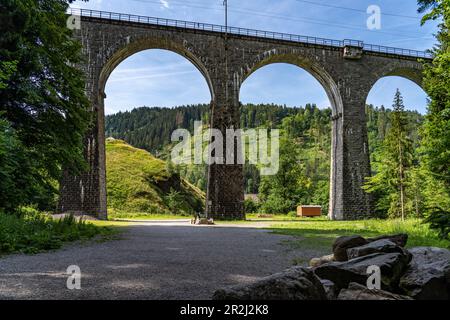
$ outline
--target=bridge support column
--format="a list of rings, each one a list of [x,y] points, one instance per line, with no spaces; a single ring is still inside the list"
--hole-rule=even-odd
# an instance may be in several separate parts
[[[342,112],[333,116],[333,133],[330,194],[330,199],[329,218],[335,220],[351,220],[367,218],[372,216],[373,212],[372,196],[366,193],[362,188],[365,182],[365,179],[371,175],[370,160],[368,145],[368,137],[365,110],[366,99],[368,90],[360,88],[346,86],[341,88],[341,96],[343,101]]]
[[[86,135],[84,145],[84,154],[87,164],[87,170],[81,174],[75,175],[67,171],[64,172],[60,182],[60,197],[58,205],[58,212],[63,213],[79,213],[91,215],[100,219],[107,219],[107,202],[106,179],[105,129],[104,126],[104,93],[99,91],[98,78],[95,76],[97,69],[92,67],[91,72],[86,72],[86,77],[87,81],[86,85],[89,99],[91,102],[92,125],[89,131]],[[90,69],[84,66],[83,70]]]
[[[244,206],[244,188],[243,165],[236,162],[233,164],[225,164],[225,159],[223,164],[211,164],[208,168],[208,177],[206,207],[206,212],[208,216],[218,220],[228,220],[245,219]],[[239,86],[233,84],[233,81],[226,81],[226,76],[227,72],[219,72],[217,78],[212,81],[215,83],[215,94],[211,109],[211,128],[220,130],[226,144],[226,129],[239,129],[240,123],[240,105],[238,97]],[[236,155],[237,148],[241,148],[239,140],[234,144],[234,154]],[[223,154],[225,158],[227,150],[225,144],[223,147]]]

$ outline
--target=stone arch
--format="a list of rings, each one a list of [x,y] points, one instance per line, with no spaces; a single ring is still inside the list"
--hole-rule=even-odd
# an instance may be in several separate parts
[[[267,51],[257,56],[253,61],[242,68],[239,75],[238,92],[240,92],[240,89],[245,80],[258,70],[265,66],[277,63],[284,63],[296,66],[304,70],[314,77],[322,86],[326,93],[330,101],[334,116],[342,115],[343,109],[343,104],[340,92],[337,84],[329,73],[317,63],[308,58],[293,52],[280,53],[275,50]]]
[[[237,90],[239,95],[241,87],[244,81],[252,74],[265,66],[276,63],[285,63],[294,65],[304,70],[314,77],[322,86],[326,93],[331,104],[333,114],[332,121],[331,153],[330,176],[330,181],[329,216],[334,219],[334,212],[340,210],[338,209],[339,204],[342,200],[342,193],[341,178],[342,170],[340,167],[343,162],[343,145],[344,147],[343,134],[344,130],[343,125],[344,105],[340,89],[338,85],[330,74],[318,63],[299,53],[294,50],[290,52],[279,52],[276,50],[270,50],[259,55],[250,63],[241,68],[238,78]]]
[[[368,84],[368,93],[380,79],[387,77],[394,76],[400,77],[409,80],[413,82],[423,89],[423,66],[418,62],[405,61],[404,63],[388,63],[383,66],[374,72],[373,77],[369,78],[370,80]]]
[[[417,84],[417,85],[423,89],[423,70],[414,68],[397,68],[382,76],[385,77],[392,76],[396,76],[404,78],[409,80]]]
[[[93,89],[91,99],[95,112],[96,129],[91,143],[87,145],[97,145],[92,147],[98,151],[94,152],[87,152],[92,155],[94,165],[98,171],[94,174],[98,176],[100,182],[98,184],[100,208],[98,215],[102,219],[107,219],[107,201],[106,178],[105,118],[104,105],[104,99],[106,98],[105,89],[107,81],[114,70],[119,64],[134,54],[147,50],[155,49],[166,50],[177,54],[185,58],[189,61],[198,69],[205,79],[210,90],[211,98],[211,106],[215,98],[212,82],[208,71],[199,54],[196,53],[194,48],[187,40],[183,40],[182,44],[176,41],[152,36],[144,36],[131,41],[129,37],[122,37],[115,43],[109,46],[106,53],[100,63],[93,78]]]
[[[214,100],[214,91],[211,79],[208,71],[199,54],[196,53],[191,44],[189,44],[185,39],[182,44],[176,42],[165,38],[148,37],[144,37],[131,41],[129,37],[124,38],[126,39],[121,39],[119,42],[112,46],[113,50],[109,50],[111,53],[107,56],[99,74],[98,85],[99,91],[103,94],[107,81],[111,74],[118,65],[129,57],[135,54],[146,50],[157,49],[166,50],[177,54],[183,57],[189,61],[198,69],[205,79],[209,87],[212,101]]]
[[[368,77],[369,81],[368,82],[367,90],[365,90],[366,95],[364,100],[366,104],[370,94],[378,82],[383,79],[390,77],[399,77],[403,79],[408,80],[415,84],[419,87],[425,92],[423,85],[423,65],[418,62],[407,61],[403,63],[389,63],[377,70],[373,73],[372,77]]]

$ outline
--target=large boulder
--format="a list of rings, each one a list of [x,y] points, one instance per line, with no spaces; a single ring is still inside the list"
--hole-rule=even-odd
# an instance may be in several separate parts
[[[335,258],[333,254],[329,255],[323,256],[319,258],[312,258],[309,263],[310,267],[317,267],[321,265],[326,263],[335,261]]]
[[[401,277],[404,273],[411,259],[411,255],[406,252],[404,253],[376,253],[354,259],[344,262],[333,262],[322,265],[314,269],[314,273],[322,279],[328,279],[335,283],[338,289],[347,288],[350,282],[355,282],[366,286],[368,277],[367,271],[369,266],[377,266],[380,268],[381,276],[381,286],[383,290],[393,291],[397,289],[398,283]]]
[[[387,239],[379,239],[381,240],[374,241],[362,246],[347,249],[347,255],[349,260],[352,259],[364,256],[375,253],[392,253],[396,252],[398,253],[407,254],[405,249],[391,241]]]
[[[355,283],[350,283],[347,289],[341,290],[338,296],[337,300],[414,300],[407,296],[400,295],[391,293],[383,290],[372,290],[362,285]]]
[[[337,262],[338,261],[346,261],[348,260],[347,251],[348,249],[365,245],[370,242],[367,241],[367,240],[360,236],[356,235],[352,236],[342,236],[337,238],[334,242],[332,248],[334,256]]]
[[[300,267],[293,267],[283,272],[271,275],[249,285],[240,285],[228,288],[217,290],[213,296],[213,300],[326,300],[327,296],[320,280],[311,269]]]
[[[320,280],[323,286],[328,300],[336,300],[338,296],[339,292],[339,290],[333,282],[329,280],[325,279],[322,279]]]
[[[450,251],[446,249],[427,247],[417,247],[409,250],[413,257],[410,265],[406,272],[400,281],[400,289],[406,294],[418,300],[435,300],[439,299],[446,300],[450,299]]]
[[[372,242],[380,240],[384,240],[384,239],[392,241],[394,243],[399,246],[404,247],[405,247],[408,239],[408,234],[402,234],[389,235],[385,235],[377,237],[371,238],[367,238],[368,243],[369,242]]]

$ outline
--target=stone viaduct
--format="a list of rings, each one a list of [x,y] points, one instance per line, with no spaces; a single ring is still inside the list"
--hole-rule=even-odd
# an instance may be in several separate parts
[[[80,24],[74,34],[81,41],[86,60],[81,67],[86,76],[86,92],[92,104],[93,126],[86,138],[85,153],[90,168],[88,172],[76,177],[67,173],[62,177],[59,210],[63,212],[83,212],[103,218],[107,218],[104,113],[105,85],[112,71],[126,58],[140,51],[150,49],[166,49],[183,56],[196,66],[208,83],[211,95],[211,126],[224,132],[228,128],[238,128],[240,107],[239,94],[241,85],[247,77],[260,68],[273,63],[286,63],[295,65],[307,71],[319,81],[328,95],[332,108],[332,149],[329,218],[343,220],[369,217],[372,211],[372,198],[361,189],[364,181],[371,173],[365,111],[366,98],[373,85],[381,78],[387,76],[401,76],[421,85],[422,69],[420,58],[431,58],[423,52],[368,45],[358,41],[340,41],[244,29],[228,27],[227,32],[223,26],[95,11],[73,9],[73,14]],[[217,219],[244,218],[243,165],[216,165],[209,166],[206,210],[209,215]]]

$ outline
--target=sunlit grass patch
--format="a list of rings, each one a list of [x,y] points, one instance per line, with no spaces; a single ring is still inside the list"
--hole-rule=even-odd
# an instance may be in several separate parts
[[[409,237],[407,247],[424,246],[430,246],[450,248],[450,241],[440,239],[435,231],[431,229],[419,219],[410,219],[405,221],[397,220],[369,220],[347,221],[339,221],[319,220],[315,219],[313,220],[305,220],[300,222],[278,223],[272,224],[270,228],[274,233],[294,236],[298,238],[295,245],[303,247],[323,249],[328,248],[331,252],[331,245],[336,237],[347,235],[360,235],[366,237],[373,237],[383,235],[401,233],[407,233]]]
[[[83,220],[78,220],[72,216],[66,216],[60,219],[54,219],[50,216],[37,211],[31,208],[24,208],[18,213],[10,214],[0,213],[0,255],[17,252],[24,253],[37,253],[43,251],[57,249],[61,247],[64,243],[80,240],[87,240],[95,238],[100,241],[111,239],[118,231],[106,225],[102,226]]]
[[[155,157],[145,150],[132,147],[123,141],[109,138],[106,142],[106,162],[109,217],[114,218],[146,218],[147,214],[151,220],[157,215],[169,216],[173,213],[187,216],[199,211],[203,211],[205,196],[203,192],[171,170],[166,162]]]
[[[177,220],[182,219],[186,220],[194,217],[193,215],[188,215],[166,214],[151,214],[144,212],[136,212],[120,211],[112,209],[108,209],[108,220],[118,220],[122,219],[131,220]]]
[[[278,214],[270,215],[251,214],[247,214],[246,216],[247,220],[258,221],[326,221],[327,217],[325,216],[307,218],[309,217],[299,217],[295,215]]]

